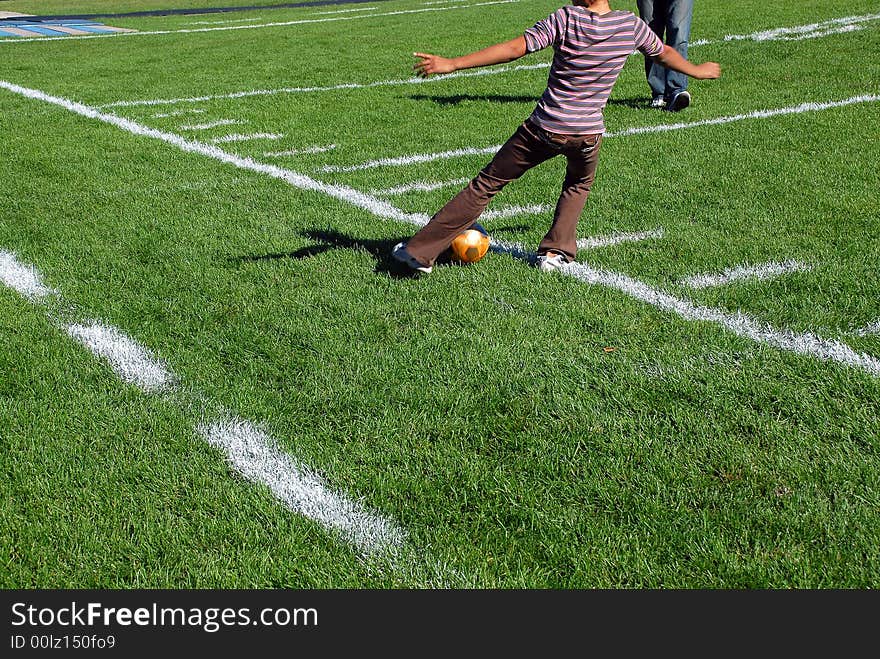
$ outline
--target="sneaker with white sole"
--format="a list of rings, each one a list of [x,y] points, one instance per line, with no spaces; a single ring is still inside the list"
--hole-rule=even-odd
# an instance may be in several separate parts
[[[649,105],[650,108],[655,109],[662,109],[666,107],[666,100],[662,95],[658,95],[653,97]]]
[[[563,270],[568,264],[566,257],[562,253],[548,252],[549,253],[537,256],[537,267],[543,272],[553,272]]]
[[[394,246],[392,253],[392,257],[397,261],[405,265],[413,270],[423,274],[430,274],[432,271],[432,266],[428,266],[424,265],[412,256],[406,249],[406,242],[401,242]]]
[[[677,112],[689,106],[691,101],[691,96],[689,92],[684,89],[673,96],[666,107],[666,110],[673,112]]]

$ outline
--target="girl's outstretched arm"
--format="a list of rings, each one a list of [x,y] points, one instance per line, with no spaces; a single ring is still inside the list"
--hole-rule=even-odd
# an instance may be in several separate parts
[[[420,59],[413,67],[417,74],[422,77],[428,77],[429,75],[449,73],[462,69],[475,68],[513,61],[526,54],[526,43],[523,35],[509,41],[496,44],[475,52],[457,58],[446,58],[430,54],[417,52],[413,55]]]

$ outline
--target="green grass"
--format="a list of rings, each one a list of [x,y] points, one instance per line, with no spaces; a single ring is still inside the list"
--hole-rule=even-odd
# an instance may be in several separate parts
[[[459,585],[487,588],[871,588],[880,587],[880,377],[756,343],[713,323],[684,321],[614,290],[540,272],[495,252],[473,267],[438,267],[428,279],[390,277],[386,253],[414,230],[340,201],[0,90],[0,247],[35,265],[78,315],[118,327],[160,356],[181,379],[181,393],[145,395],[65,335],[52,312],[0,287],[0,497],[2,587],[382,588]],[[801,333],[815,333],[880,357],[880,336],[852,333],[880,318],[877,103],[605,140],[596,183],[579,227],[581,237],[664,227],[663,239],[580,252],[580,260],[699,303]],[[507,4],[272,28],[0,45],[0,79],[96,106],[122,100],[172,98],[407,78],[415,49],[457,54],[517,35],[557,5]],[[283,141],[222,144],[225,150],[264,161],[263,152],[335,143],[335,151],[271,161],[315,178],[367,191],[414,181],[472,177],[488,155],[336,174],[320,173],[320,166],[499,144],[528,116],[546,81],[546,69],[407,85],[216,100],[192,106],[117,107],[113,113],[198,140],[233,132],[279,132]],[[713,42],[691,50],[693,60],[715,59],[725,68],[722,80],[690,83],[695,104],[679,116],[649,111],[640,56],[627,63],[605,114],[608,130],[707,119],[878,93],[880,20],[851,33],[794,41],[720,41],[726,36],[873,12],[877,3],[755,2],[698,6],[692,36]],[[280,506],[267,490],[238,477],[193,429],[203,415],[198,399],[264,425],[284,448],[340,490],[401,524],[417,564],[376,568],[320,526]],[[813,264],[812,271],[694,292],[679,282],[689,274],[792,258]],[[564,163],[544,164],[502,192],[492,205],[554,203]],[[486,222],[491,234],[534,249],[547,227],[546,216]],[[455,192],[455,187],[391,199],[403,210],[431,214]],[[192,16],[115,20],[142,31],[180,29]],[[152,8],[162,3],[57,3],[52,12]],[[272,23],[317,18],[314,8],[272,10]],[[195,133],[179,126],[227,118],[248,124]],[[153,113],[197,106],[205,113],[160,119]],[[414,0],[392,0],[381,11],[425,8]],[[549,61],[543,52],[518,63]]]

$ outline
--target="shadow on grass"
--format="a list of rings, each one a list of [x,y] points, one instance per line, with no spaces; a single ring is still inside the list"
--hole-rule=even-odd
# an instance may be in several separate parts
[[[481,101],[495,103],[533,103],[537,102],[538,98],[534,96],[520,95],[472,95],[468,94],[452,95],[445,96],[441,95],[431,95],[417,94],[408,97],[414,100],[425,100],[430,101],[442,106],[453,106],[468,101]]]
[[[406,238],[385,239],[367,239],[355,238],[332,229],[304,231],[302,235],[315,243],[294,251],[251,255],[232,256],[227,259],[234,263],[250,263],[283,259],[304,260],[336,249],[362,250],[371,255],[376,261],[374,272],[387,274],[393,278],[411,278],[419,275],[391,257],[391,251],[397,243],[406,240]],[[494,234],[516,233],[532,228],[526,225],[509,225],[493,229]],[[448,250],[437,258],[436,265],[443,265],[452,263],[451,255]]]
[[[392,258],[391,253],[394,245],[407,238],[389,239],[367,239],[355,238],[334,230],[314,230],[302,232],[302,235],[316,243],[294,251],[232,257],[228,260],[239,263],[257,262],[284,259],[303,260],[333,250],[341,249],[360,250],[364,251],[371,255],[376,261],[375,273],[385,273],[394,278],[409,278],[413,276],[412,271]]]

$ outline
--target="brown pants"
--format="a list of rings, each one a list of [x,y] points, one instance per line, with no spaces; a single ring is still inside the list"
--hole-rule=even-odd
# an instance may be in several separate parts
[[[497,193],[506,185],[530,169],[557,155],[564,155],[567,160],[567,169],[551,227],[539,245],[538,255],[551,251],[563,254],[568,261],[574,260],[576,255],[576,228],[595,176],[602,134],[572,136],[550,133],[526,120],[500,149],[489,164],[460,192],[432,217],[430,221],[407,242],[406,250],[424,265],[432,265],[438,256],[450,246],[455,236],[472,225]]]

